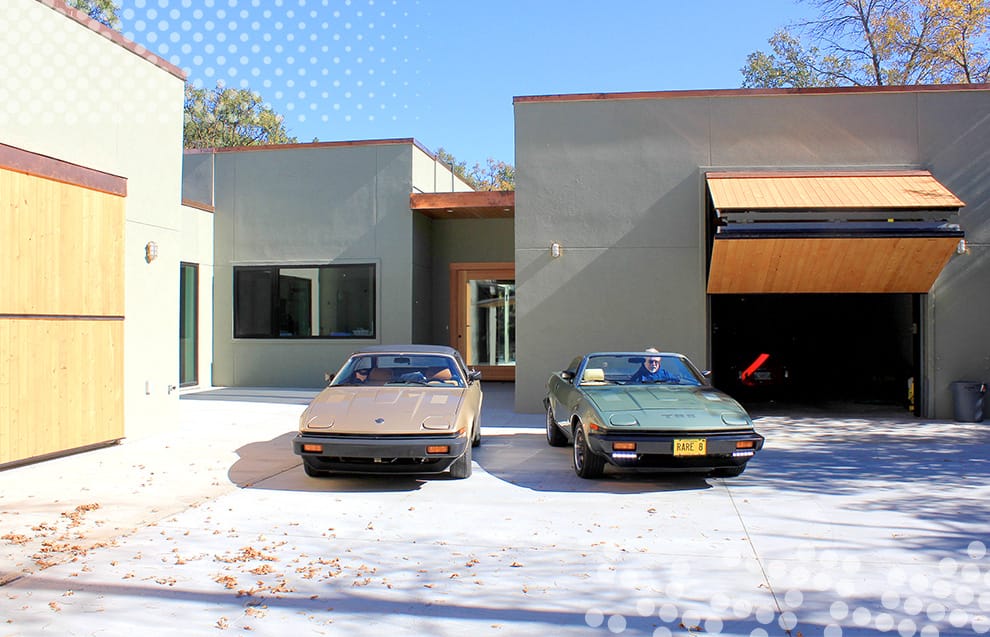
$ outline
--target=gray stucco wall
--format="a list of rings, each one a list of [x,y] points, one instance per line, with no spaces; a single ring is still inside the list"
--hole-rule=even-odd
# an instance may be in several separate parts
[[[355,145],[296,145],[278,149],[219,152],[215,159],[215,282],[214,385],[321,387],[326,371],[335,371],[351,351],[370,342],[408,342],[412,339],[413,275],[413,230],[410,209],[412,145],[408,143]],[[369,263],[377,264],[377,338],[373,340],[291,339],[234,339],[232,321],[233,267],[251,265],[313,265]]]
[[[652,347],[682,351],[703,366],[710,362],[705,271],[705,169],[852,169],[927,168],[969,204],[961,221],[970,238],[970,254],[954,258],[932,289],[931,360],[926,360],[932,413],[944,418],[952,414],[947,384],[961,375],[990,375],[990,341],[980,320],[990,308],[990,264],[987,257],[986,149],[990,147],[990,90],[969,91],[788,94],[781,92],[756,95],[728,92],[614,99],[516,101],[515,118],[517,184],[515,238],[517,294],[517,411],[540,411],[547,376],[582,351]],[[561,243],[561,258],[550,257],[550,243]]]
[[[432,296],[433,328],[430,342],[443,345],[450,345],[450,264],[462,262],[497,262],[510,263],[514,260],[513,239],[514,219],[444,219],[431,221],[432,251]]]

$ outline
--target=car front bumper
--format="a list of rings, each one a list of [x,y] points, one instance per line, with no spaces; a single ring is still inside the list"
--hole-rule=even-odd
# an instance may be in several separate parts
[[[465,435],[354,436],[299,433],[293,441],[293,452],[303,457],[317,470],[344,473],[390,474],[399,473],[425,474],[443,472],[459,457],[465,452],[470,442]],[[428,452],[430,446],[447,446],[449,451],[438,453]]]
[[[729,469],[743,466],[763,447],[764,437],[754,431],[720,432],[691,431],[654,433],[617,433],[613,431],[604,434],[592,433],[587,437],[590,449],[615,466],[674,471],[710,471],[714,469]],[[704,439],[706,443],[706,453],[702,455],[674,455],[674,440]],[[634,451],[614,449],[615,443],[636,444]],[[737,448],[737,442],[749,442],[753,444],[752,448],[744,449]]]

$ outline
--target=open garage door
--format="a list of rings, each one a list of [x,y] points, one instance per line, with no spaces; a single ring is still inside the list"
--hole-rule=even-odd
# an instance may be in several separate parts
[[[745,401],[795,403],[833,408],[840,404],[855,410],[877,405],[907,409],[913,407],[912,388],[921,386],[920,311],[922,300],[965,236],[954,220],[963,202],[925,171],[919,171],[835,173],[707,173],[710,200],[708,293],[711,297],[712,361],[717,385]]]

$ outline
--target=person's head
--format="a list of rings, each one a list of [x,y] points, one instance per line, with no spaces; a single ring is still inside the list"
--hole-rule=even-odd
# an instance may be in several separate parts
[[[648,353],[657,355],[645,357],[643,365],[646,369],[652,372],[657,371],[660,367],[662,361],[659,352],[656,348],[651,347],[644,350]]]

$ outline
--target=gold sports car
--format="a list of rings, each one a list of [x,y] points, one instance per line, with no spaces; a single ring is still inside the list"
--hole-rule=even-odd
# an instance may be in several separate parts
[[[352,354],[326,388],[312,400],[300,417],[299,432],[292,444],[294,453],[301,456],[306,475],[319,476],[335,473],[410,474],[440,473],[448,469],[452,478],[468,478],[472,471],[472,449],[481,443],[480,422],[482,398],[480,372],[467,369],[459,353],[451,347],[424,345],[371,346]]]

